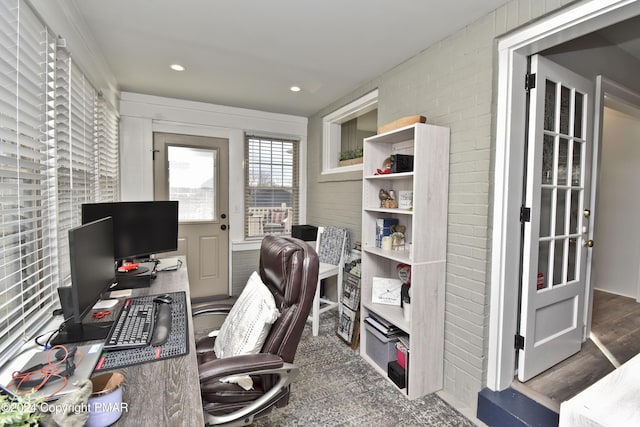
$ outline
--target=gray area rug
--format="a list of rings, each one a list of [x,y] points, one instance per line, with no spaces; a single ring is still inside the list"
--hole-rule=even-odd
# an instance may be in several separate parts
[[[255,426],[461,426],[474,426],[470,421],[434,394],[411,401],[404,396],[385,378],[380,375],[359,356],[359,350],[353,351],[336,334],[336,315],[333,311],[321,314],[320,332],[318,337],[312,337],[310,324],[306,325],[294,362],[300,369],[300,374],[293,385],[289,405],[283,408],[275,409],[268,415],[255,421]]]

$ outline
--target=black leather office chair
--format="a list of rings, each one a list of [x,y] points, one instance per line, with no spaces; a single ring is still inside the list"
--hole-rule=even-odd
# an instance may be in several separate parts
[[[294,238],[274,236],[266,236],[262,242],[260,252],[259,275],[274,297],[280,315],[271,328],[260,353],[218,359],[213,350],[215,338],[209,337],[199,340],[196,346],[199,366],[200,382],[204,413],[206,422],[212,425],[250,425],[254,418],[267,414],[275,407],[282,407],[288,404],[291,381],[298,373],[298,368],[292,364],[314,298],[319,266],[318,257],[314,249],[304,242]],[[245,390],[236,384],[224,383],[218,380],[233,375],[250,375],[253,381],[253,389]],[[194,316],[212,313],[229,312],[229,304],[218,304],[214,302],[205,306],[199,306],[194,312]]]

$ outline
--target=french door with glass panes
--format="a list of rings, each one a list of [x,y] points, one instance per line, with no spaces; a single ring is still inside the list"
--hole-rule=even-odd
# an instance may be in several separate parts
[[[518,377],[521,382],[527,380],[580,350],[584,331],[584,306],[587,265],[587,250],[593,243],[589,238],[590,212],[589,207],[592,149],[593,100],[594,86],[592,82],[536,54],[531,60],[531,73],[535,75],[535,87],[530,90],[526,191],[524,212],[523,272],[521,293],[520,338],[523,342],[518,359]]]

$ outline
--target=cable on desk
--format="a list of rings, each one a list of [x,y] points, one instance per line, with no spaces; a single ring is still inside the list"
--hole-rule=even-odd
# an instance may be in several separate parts
[[[179,270],[182,266],[183,264],[182,260],[178,259],[177,260],[177,264],[165,267],[157,270],[158,272],[171,271]]]
[[[27,368],[22,371],[16,371],[12,373],[12,383],[19,390],[23,390],[23,393],[37,391],[49,383],[62,379],[62,385],[47,397],[53,396],[61,391],[67,386],[68,378],[72,376],[84,357],[84,353],[78,351],[76,346],[68,348],[62,345],[56,345],[46,352],[47,363],[38,364]]]

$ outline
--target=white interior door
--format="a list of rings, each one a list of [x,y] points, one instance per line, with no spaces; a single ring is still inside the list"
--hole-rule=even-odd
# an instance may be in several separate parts
[[[178,250],[177,254],[186,255],[187,260],[191,297],[196,298],[229,293],[228,170],[228,139],[161,133],[154,133],[154,192],[156,200],[177,200],[179,204]]]
[[[530,208],[530,220],[524,224],[523,271],[521,297],[520,334],[525,341],[518,358],[518,379],[525,381],[579,351],[583,338],[584,319],[583,315],[587,272],[587,249],[594,243],[590,240],[589,219],[589,205],[591,174],[594,83],[542,57],[535,55],[532,59],[530,71],[536,75],[535,87],[530,91],[529,134],[525,206]]]

